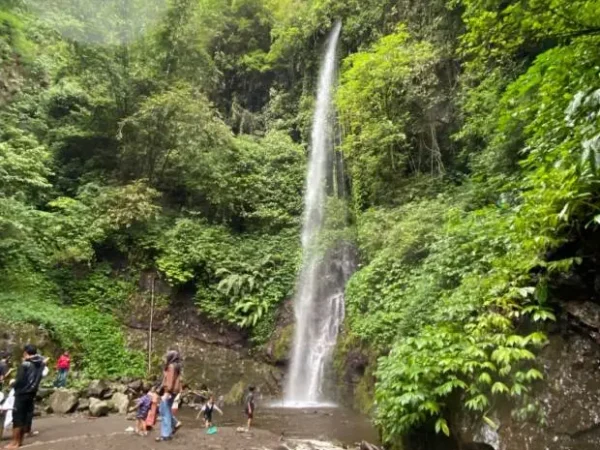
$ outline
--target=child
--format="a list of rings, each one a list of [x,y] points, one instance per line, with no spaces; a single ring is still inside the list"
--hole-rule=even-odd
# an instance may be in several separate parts
[[[145,395],[138,400],[136,420],[137,418],[137,427],[136,432],[141,436],[147,436],[147,431],[146,422],[152,403],[151,390]]]
[[[151,404],[146,420],[146,429],[153,429],[156,424],[157,413],[158,411],[158,406],[160,401],[160,397],[158,394],[156,385],[150,389],[149,393],[151,400]]]
[[[245,406],[244,410],[247,417],[247,426],[246,431],[250,431],[250,430],[254,416],[255,406],[254,393],[255,389],[254,386],[249,386],[247,395],[245,401]]]
[[[212,427],[212,415],[214,410],[218,411],[222,416],[223,414],[222,410],[215,404],[214,395],[211,395],[200,411],[199,416],[202,412],[204,416],[204,423],[206,428]]]
[[[2,414],[0,417],[4,416],[4,423],[0,423],[0,439],[3,435],[3,432],[5,432],[12,428],[12,416],[14,408],[15,398],[15,391],[13,387],[15,383],[15,380],[11,380],[9,384],[10,390],[9,394],[4,400],[0,406],[0,411]]]
[[[56,379],[53,385],[58,388],[62,387],[66,387],[67,379],[70,368],[71,362],[69,352],[65,350],[58,360],[56,365],[57,375]]]

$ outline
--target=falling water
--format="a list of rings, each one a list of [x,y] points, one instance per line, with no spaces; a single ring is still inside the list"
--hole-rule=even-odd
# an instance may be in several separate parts
[[[299,276],[295,301],[296,324],[291,365],[285,397],[285,404],[290,406],[312,404],[317,404],[323,400],[323,387],[324,373],[331,356],[344,315],[343,282],[332,282],[331,278],[340,278],[335,276],[336,261],[333,265],[333,271],[325,267],[315,247],[316,241],[324,222],[324,206],[326,198],[326,180],[333,144],[332,94],[336,73],[336,51],[342,23],[337,22],[330,33],[321,65],[316,105],[313,121],[309,163],[306,181],[304,220],[302,233],[303,265]],[[342,279],[347,271],[343,261],[337,261],[337,273],[342,273]]]

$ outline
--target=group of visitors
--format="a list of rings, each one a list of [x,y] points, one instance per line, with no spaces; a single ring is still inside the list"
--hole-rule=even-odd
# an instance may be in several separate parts
[[[49,374],[48,363],[49,359],[39,354],[37,349],[33,344],[28,344],[23,347],[22,360],[13,379],[9,378],[13,371],[10,353],[5,352],[0,355],[0,439],[5,431],[12,431],[12,441],[4,448],[11,449],[20,447],[23,443],[25,435],[33,435],[32,426],[34,413],[35,399],[42,379]],[[57,361],[57,377],[54,384],[58,387],[66,386],[68,373],[70,369],[70,357],[68,352],[64,351]],[[4,392],[5,386],[9,388],[7,393]]]
[[[172,350],[165,354],[161,381],[154,386],[138,400],[136,418],[137,422],[136,429],[137,434],[145,437],[156,424],[157,416],[160,416],[160,434],[155,438],[158,443],[171,440],[182,424],[175,416],[182,398],[183,387],[181,379],[182,365],[181,357],[178,351]],[[202,407],[197,417],[203,416],[205,426],[211,434],[217,430],[213,425],[213,412],[217,410],[222,416],[223,412],[217,405],[212,394]],[[246,430],[250,429],[255,412],[254,387],[250,385],[245,401],[244,411],[247,418]]]
[[[23,347],[22,360],[16,371],[14,378],[10,379],[13,369],[11,365],[11,356],[8,352],[0,354],[0,440],[4,430],[12,429],[12,441],[4,448],[13,449],[23,446],[24,436],[32,434],[35,400],[42,379],[48,375],[48,358],[44,358],[33,344],[28,344]],[[145,435],[156,426],[157,418],[160,417],[160,432],[155,441],[169,441],[182,425],[175,415],[181,402],[183,389],[181,376],[182,370],[182,360],[178,351],[172,350],[166,353],[160,382],[153,386],[137,401],[137,434]],[[58,388],[66,387],[71,361],[68,351],[64,351],[57,361],[56,366],[57,375],[53,385]],[[205,427],[213,434],[217,429],[213,425],[213,411],[224,414],[215,401],[214,396],[210,395],[198,414],[203,416]],[[244,411],[247,418],[246,430],[250,429],[255,412],[254,387],[250,386],[245,401]],[[10,390],[4,394],[5,386]]]

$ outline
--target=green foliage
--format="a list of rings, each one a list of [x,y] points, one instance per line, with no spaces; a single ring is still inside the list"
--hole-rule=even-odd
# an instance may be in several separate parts
[[[315,82],[323,40],[335,20],[343,21],[340,82],[336,96],[343,154],[351,188],[349,201],[327,198],[327,223],[318,243],[321,252],[356,241],[360,252],[360,268],[347,285],[347,355],[354,345],[374,359],[356,393],[368,400],[375,380],[376,420],[387,443],[397,443],[411,430],[429,423],[437,433],[450,434],[449,398],[457,399],[491,426],[490,412],[500,397],[512,401],[517,418],[541,420],[532,388],[543,376],[534,359],[545,340],[544,324],[553,321],[552,281],[576,269],[576,259],[546,262],[543,254],[599,224],[598,181],[600,159],[599,4],[597,0],[485,0],[362,0],[197,0],[107,1],[97,5],[79,0],[49,0],[45,2],[4,2],[0,9],[0,263],[3,319],[43,325],[61,345],[77,349],[88,377],[140,372],[140,357],[127,351],[115,318],[134,293],[140,269],[158,269],[175,289],[193,292],[198,309],[212,319],[247,329],[253,344],[265,343],[274,331],[278,305],[292,294],[299,258],[299,236],[306,148],[314,103]],[[341,190],[338,173],[331,193]]]
[[[57,269],[51,273],[51,277],[56,280],[60,288],[60,295],[65,303],[77,306],[91,306],[100,311],[109,312],[120,312],[135,292],[135,285],[130,274],[116,274],[108,263],[100,263],[91,269],[79,268],[78,272],[74,277],[72,267]]]
[[[491,63],[498,64],[514,58],[519,50],[527,56],[536,55],[536,48],[543,48],[544,44],[565,41],[580,35],[598,33],[600,5],[595,0],[579,0],[564,2],[559,0],[515,1],[494,0],[483,3],[476,0],[454,0],[450,2],[463,8],[463,18],[468,31],[461,37],[462,51],[472,57],[472,68],[479,70]]]
[[[293,286],[298,260],[295,256],[298,251],[297,237],[294,232],[278,235],[231,235],[226,228],[210,225],[203,221],[190,219],[179,219],[173,228],[168,231],[159,245],[162,250],[161,255],[157,261],[159,269],[174,283],[183,284],[193,280],[197,286],[196,299],[200,310],[216,320],[225,321],[244,327],[254,327],[263,319],[270,321],[269,312],[290,293]]]
[[[112,378],[123,375],[136,376],[144,376],[144,360],[142,354],[129,351],[126,347],[124,337],[115,319],[109,315],[98,312],[93,307],[73,308],[66,308],[45,299],[43,300],[34,296],[25,296],[17,294],[4,294],[0,299],[0,306],[3,311],[3,319],[16,323],[24,322],[38,325],[47,331],[50,335],[61,347],[70,349],[84,377],[89,379],[104,378]]]
[[[589,226],[596,214],[596,168],[598,56],[592,49],[599,45],[596,37],[580,37],[569,45],[544,51],[524,74],[499,91],[498,80],[482,84],[466,106],[471,115],[475,104],[483,107],[494,121],[479,131],[487,148],[473,159],[477,170],[472,181],[434,200],[415,200],[395,210],[371,210],[359,216],[359,243],[369,262],[351,279],[347,290],[350,331],[382,353],[376,372],[377,420],[386,441],[395,442],[411,429],[432,421],[437,432],[448,434],[450,428],[444,417],[450,396],[460,394],[465,408],[481,415],[484,421],[499,396],[512,399],[516,405],[530,400],[531,385],[544,376],[534,366],[535,353],[546,341],[542,324],[556,319],[548,300],[548,280],[560,273],[567,273],[576,261],[572,259],[546,263],[544,253],[566,241],[571,230]],[[499,146],[515,163],[506,166],[484,162],[498,159]],[[533,330],[525,333],[518,325],[525,320],[533,324]],[[531,269],[544,266],[545,274],[532,279]],[[499,99],[495,105],[482,103],[483,94]],[[531,411],[526,404],[517,411]]]
[[[403,185],[403,175],[422,172],[434,174],[444,173],[444,159],[438,138],[439,128],[431,112],[440,107],[444,97],[437,87],[439,83],[434,70],[439,58],[438,53],[430,42],[412,40],[405,27],[401,25],[394,33],[380,39],[367,51],[356,53],[345,59],[340,88],[337,95],[337,101],[345,134],[342,147],[348,159],[353,181],[353,194],[358,207],[362,208],[382,202],[393,203]]]

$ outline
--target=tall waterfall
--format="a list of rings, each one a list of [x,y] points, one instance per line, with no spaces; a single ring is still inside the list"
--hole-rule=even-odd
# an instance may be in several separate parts
[[[297,283],[295,302],[296,324],[290,371],[285,396],[285,404],[290,405],[316,404],[323,401],[323,390],[324,374],[336,343],[337,337],[344,315],[344,303],[343,292],[346,269],[344,261],[336,261],[327,268],[315,247],[317,238],[323,226],[326,195],[326,180],[333,147],[333,130],[332,97],[336,76],[336,52],[342,24],[338,21],[329,35],[321,64],[315,113],[313,119],[309,163],[306,180],[304,219],[302,234],[303,264]]]

